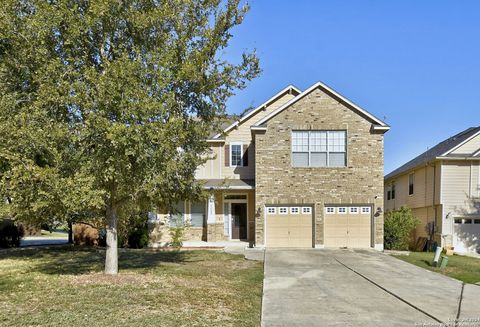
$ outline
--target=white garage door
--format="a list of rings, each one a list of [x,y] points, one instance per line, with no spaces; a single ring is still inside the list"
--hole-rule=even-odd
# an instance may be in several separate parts
[[[325,247],[337,247],[360,248],[371,248],[371,206],[325,206],[324,233],[324,243]]]
[[[312,207],[286,206],[272,207],[266,207],[266,228],[265,232],[266,246],[269,247],[312,247]]]
[[[453,244],[455,252],[464,253],[480,253],[480,218],[470,218],[458,217],[454,219],[454,227]]]

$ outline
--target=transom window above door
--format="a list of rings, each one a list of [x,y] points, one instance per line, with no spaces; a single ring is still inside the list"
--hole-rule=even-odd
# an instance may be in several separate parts
[[[346,131],[292,131],[292,163],[293,167],[346,167]]]

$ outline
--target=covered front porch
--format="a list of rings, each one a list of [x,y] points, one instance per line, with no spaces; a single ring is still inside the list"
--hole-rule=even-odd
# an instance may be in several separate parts
[[[188,226],[185,231],[184,245],[188,246],[189,242],[196,245],[207,244],[242,241],[251,246],[255,238],[255,193],[253,181],[247,180],[204,180],[204,188],[212,192],[207,200],[195,203],[184,200],[176,205],[175,213],[155,213],[149,221],[151,242],[153,247],[166,245],[171,239],[169,233],[169,227],[176,226],[179,220],[184,222]]]
[[[207,202],[207,242],[229,241],[240,240],[251,242],[254,240],[255,226],[255,197],[254,182],[250,180],[205,180],[204,187],[212,191],[212,195]]]

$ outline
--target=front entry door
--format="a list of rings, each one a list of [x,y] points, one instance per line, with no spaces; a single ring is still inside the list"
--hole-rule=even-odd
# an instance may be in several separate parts
[[[232,239],[247,239],[247,203],[232,203],[231,206],[232,228]]]

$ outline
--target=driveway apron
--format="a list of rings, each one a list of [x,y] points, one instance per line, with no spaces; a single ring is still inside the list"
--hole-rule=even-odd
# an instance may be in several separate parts
[[[480,316],[480,309],[476,313],[473,305],[464,305],[464,311],[458,311],[462,282],[428,271],[375,251],[365,250],[321,250],[315,249],[299,250],[267,249],[265,256],[265,273],[262,312],[262,326],[412,326],[425,323],[431,326],[440,325],[456,318],[473,318]],[[468,288],[468,296],[480,298],[480,287],[472,286]]]

